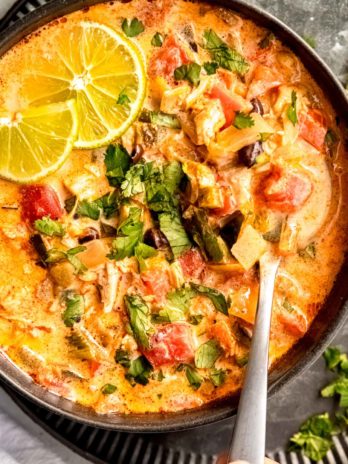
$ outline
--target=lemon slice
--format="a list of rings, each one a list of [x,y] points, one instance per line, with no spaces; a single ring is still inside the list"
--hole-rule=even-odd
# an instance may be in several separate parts
[[[21,183],[35,182],[51,173],[60,167],[72,151],[78,132],[78,119],[76,103],[72,100],[29,109],[22,112],[12,113],[0,111],[0,144],[1,148],[0,161],[0,176],[9,180]]]
[[[37,54],[30,65],[30,69],[22,89],[23,94],[30,105],[38,105],[67,100],[72,98],[76,100],[79,120],[79,129],[78,138],[75,144],[76,148],[94,148],[106,145],[123,134],[136,118],[142,106],[146,90],[146,77],[144,61],[142,53],[136,44],[109,27],[95,22],[76,22],[57,29],[50,42],[55,45],[49,53]]]

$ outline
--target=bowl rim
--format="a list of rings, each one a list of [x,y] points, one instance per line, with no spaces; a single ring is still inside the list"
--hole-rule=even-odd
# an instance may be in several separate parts
[[[233,416],[236,411],[236,396],[233,403],[231,397],[184,412],[122,415],[117,414],[101,415],[85,407],[47,391],[42,387],[34,383],[28,375],[19,370],[11,360],[0,350],[0,378],[17,391],[39,405],[75,421],[97,427],[125,432],[144,433],[181,431],[195,427],[214,423]],[[347,121],[348,117],[348,97],[342,85],[329,67],[300,36],[280,20],[259,7],[247,4],[244,0],[219,0],[214,3],[234,11],[261,26],[272,30],[278,38],[297,55],[301,54],[301,61],[313,77],[313,73],[308,70],[311,65],[315,67],[324,83],[319,84],[318,79],[314,78],[322,90],[325,84],[331,92],[342,99],[339,106],[333,105],[338,113]],[[29,34],[52,20],[81,9],[100,3],[109,3],[102,0],[55,0],[39,7],[26,15],[4,30],[0,39],[0,56]],[[343,325],[348,315],[348,290],[346,296],[337,298],[339,307],[337,316],[327,324],[325,332],[318,342],[314,344],[294,366],[277,378],[269,385],[268,394],[272,396],[302,373],[313,364]],[[344,263],[339,274],[348,275],[348,263]],[[287,358],[301,341],[300,339],[282,359]],[[198,0],[198,3],[209,3],[209,1]],[[332,104],[332,98],[328,97]]]

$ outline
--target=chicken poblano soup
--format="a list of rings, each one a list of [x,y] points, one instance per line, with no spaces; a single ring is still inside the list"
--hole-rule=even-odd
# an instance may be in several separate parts
[[[269,250],[282,257],[276,281],[270,343],[270,365],[274,365],[306,332],[325,300],[343,261],[347,238],[347,161],[345,157],[344,130],[322,91],[296,56],[270,32],[228,10],[213,5],[175,0],[135,0],[122,4],[116,1],[98,4],[56,20],[27,37],[0,58],[0,344],[2,353],[44,388],[102,413],[172,412],[193,408],[237,392],[241,387],[253,331],[259,286],[258,260]]]

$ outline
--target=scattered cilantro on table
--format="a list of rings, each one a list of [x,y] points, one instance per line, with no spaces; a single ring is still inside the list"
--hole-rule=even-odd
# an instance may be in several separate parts
[[[289,451],[302,451],[307,457],[316,462],[324,458],[333,445],[333,436],[340,432],[348,431],[348,359],[347,354],[343,353],[336,347],[329,347],[324,353],[326,364],[329,370],[336,374],[335,378],[326,386],[321,391],[321,396],[326,397],[338,397],[340,408],[333,418],[327,413],[319,414],[311,417],[302,424],[298,432],[290,438]]]

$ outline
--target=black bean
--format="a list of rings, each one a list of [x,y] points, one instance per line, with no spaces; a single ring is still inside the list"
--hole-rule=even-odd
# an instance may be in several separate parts
[[[258,114],[262,115],[264,114],[264,110],[263,106],[261,102],[258,98],[255,98],[251,100],[252,108],[253,106],[252,112],[258,113]]]
[[[40,267],[47,268],[48,266],[46,262],[46,260],[48,256],[47,249],[43,240],[40,234],[35,234],[31,235],[29,240],[32,245],[36,251],[40,259],[37,263]]]
[[[83,244],[93,240],[99,239],[99,233],[95,228],[89,227],[83,231],[83,233],[78,239],[79,244]]]
[[[138,144],[136,144],[135,148],[132,153],[132,160],[134,164],[138,162],[140,160],[144,153],[144,149],[142,145]]]
[[[242,224],[244,220],[244,215],[239,211],[235,211],[219,232],[221,236],[230,248],[232,247],[237,240]]]
[[[243,164],[247,167],[250,167],[254,165],[256,161],[257,156],[258,156],[263,153],[263,149],[262,142],[258,141],[253,144],[246,146],[242,148],[238,151],[238,156],[239,162]]]
[[[156,249],[160,249],[168,246],[169,245],[168,241],[163,233],[158,229],[153,228],[147,230],[144,235],[144,243]]]

